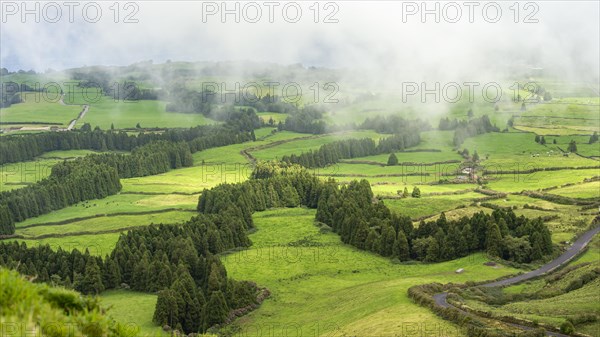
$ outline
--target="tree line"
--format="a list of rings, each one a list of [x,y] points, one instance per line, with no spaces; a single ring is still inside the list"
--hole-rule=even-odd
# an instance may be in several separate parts
[[[460,146],[467,138],[475,136],[481,134],[492,132],[500,132],[499,128],[492,124],[488,116],[485,115],[478,118],[475,118],[468,121],[459,121],[456,127],[453,138],[453,142],[455,146]]]
[[[388,116],[378,116],[371,118],[366,118],[364,122],[358,126],[359,129],[374,130],[379,133],[390,134],[398,134],[409,133],[417,131],[426,131],[431,129],[431,126],[426,122],[419,119],[413,120],[408,120],[396,115],[390,115]]]
[[[377,116],[373,118],[368,118],[359,124],[353,123],[332,125],[327,123],[324,118],[325,111],[322,106],[316,106],[314,105],[305,107],[289,114],[284,123],[278,123],[278,129],[298,132],[303,133],[322,134],[327,132],[359,129],[370,130],[374,130],[379,133],[390,134],[398,134],[416,131],[425,131],[431,128],[428,123],[418,119],[414,120],[407,120],[397,115],[385,116]]]
[[[373,195],[370,185],[366,180],[352,182],[340,188],[334,180],[324,182],[295,165],[287,163],[258,163],[251,180],[238,184],[224,184],[203,192],[199,200],[198,211],[205,213],[212,213],[235,206],[243,213],[248,229],[253,227],[251,213],[273,207],[294,207],[301,205],[317,209],[316,220],[327,225],[340,235],[342,241],[351,245],[402,261],[413,260],[436,262],[458,258],[477,251],[484,251],[493,256],[520,263],[527,263],[542,259],[553,252],[553,248],[550,231],[541,218],[529,219],[523,216],[517,217],[512,210],[496,209],[491,214],[477,213],[470,218],[466,217],[453,221],[447,220],[443,212],[437,221],[423,222],[415,229],[409,217],[393,213]]]
[[[162,134],[141,135],[132,138],[123,133],[106,132],[99,130],[83,133],[74,132],[35,134],[16,138],[14,146],[39,145],[44,140],[65,140],[67,148],[74,144],[82,145],[78,140],[107,139],[121,139],[123,143],[108,142],[112,145],[120,144],[126,147],[134,144],[144,144],[134,148],[130,154],[107,153],[90,155],[70,161],[64,161],[53,166],[49,177],[26,187],[0,193],[0,235],[10,235],[15,233],[14,223],[72,205],[85,200],[101,198],[115,194],[121,189],[120,178],[140,177],[162,173],[181,167],[193,166],[192,152],[214,147],[247,141],[254,138],[253,132],[242,131],[249,126],[226,124],[222,126],[200,127],[183,130],[169,130]],[[49,150],[45,145],[37,151]],[[74,142],[69,144],[68,139]]]
[[[55,164],[49,177],[31,185],[22,188],[0,193],[0,235],[8,235],[13,234],[15,230],[14,223],[72,205],[85,200],[101,198],[117,193],[122,188],[117,171],[114,167],[101,163],[89,161],[83,162],[66,162]]]
[[[112,153],[91,154],[80,158],[75,159],[69,162],[73,165],[87,161],[99,164],[103,163],[116,169],[120,178],[141,177],[163,173],[173,169],[184,167],[191,167],[193,164],[193,159],[190,147],[187,142],[171,142],[162,140],[152,142],[134,149],[130,154]]]
[[[187,141],[190,146],[190,150],[194,152],[214,147],[239,143],[253,139],[253,123],[248,123],[247,119],[241,118],[237,115],[231,115],[223,124],[198,126],[187,129],[169,129],[161,133],[141,133],[132,135],[122,131],[117,132],[112,130],[104,131],[97,128],[92,131],[48,132],[33,134],[4,136],[0,145],[0,164],[12,163],[30,160],[47,152],[61,150],[76,150],[85,149],[99,151],[130,151],[135,148],[159,140],[164,140],[174,142]]]
[[[407,132],[380,139],[377,143],[371,138],[341,140],[322,145],[318,150],[306,152],[299,155],[294,154],[280,158],[282,162],[301,165],[308,168],[323,167],[339,162],[342,159],[348,159],[369,156],[396,151],[401,151],[408,147],[417,146],[420,141],[420,136],[417,130],[407,131]]]
[[[154,225],[132,230],[120,237],[114,250],[104,258],[90,255],[88,251],[82,252],[76,249],[70,252],[60,249],[54,251],[47,244],[29,248],[25,243],[0,243],[0,264],[17,270],[22,274],[36,277],[36,282],[45,282],[72,288],[86,294],[97,294],[107,289],[128,288],[138,291],[153,293],[158,292],[158,298],[153,318],[154,322],[188,333],[203,332],[215,325],[224,323],[232,310],[256,305],[257,286],[250,282],[239,282],[227,277],[226,271],[216,254],[232,248],[249,246],[250,242],[246,234],[246,226],[239,213],[223,212],[222,214],[200,215],[181,225]]]
[[[318,221],[326,224],[339,234],[343,242],[360,248],[403,261],[412,259],[428,262],[436,262],[449,260],[465,256],[475,251],[484,251],[493,256],[520,263],[527,263],[542,259],[553,252],[553,248],[550,231],[540,217],[534,220],[516,216],[512,210],[496,209],[489,215],[479,211],[470,218],[464,217],[455,221],[448,221],[443,212],[437,221],[422,222],[415,229],[410,218],[392,213],[383,203],[374,197],[367,180],[353,182],[339,189],[332,183],[319,200],[316,217]]]
[[[182,142],[155,141],[134,149],[130,154],[119,154],[115,153],[93,154],[73,160],[60,162],[53,166],[49,177],[26,187],[0,193],[0,234],[9,235],[14,233],[14,223],[72,205],[85,200],[98,199],[115,194],[121,190],[120,178],[139,177],[163,173],[176,168],[193,166],[193,159],[188,143]]]
[[[159,292],[153,319],[157,324],[168,325],[186,333],[203,332],[226,321],[237,308],[256,307],[258,287],[251,283],[231,280],[216,255],[234,248],[249,246],[248,230],[254,228],[252,213],[275,207],[296,207],[301,205],[317,209],[316,220],[328,225],[347,243],[385,256],[402,260],[415,259],[430,262],[452,259],[482,249],[491,254],[520,262],[541,258],[553,250],[549,231],[542,221],[517,217],[512,211],[496,210],[490,215],[481,212],[470,218],[465,217],[457,221],[447,221],[443,213],[437,221],[423,222],[415,229],[409,217],[394,214],[381,202],[374,197],[369,184],[366,180],[352,182],[340,188],[334,180],[322,181],[300,166],[286,163],[259,162],[248,181],[235,184],[223,184],[203,192],[198,201],[199,215],[182,225],[154,225],[132,230],[120,237],[114,250],[104,258],[90,256],[89,252],[52,250],[47,245],[29,249],[24,243],[0,243],[0,264],[17,269],[24,274],[37,276],[37,280],[70,286],[84,293],[98,293],[106,289],[121,287],[147,292]]]

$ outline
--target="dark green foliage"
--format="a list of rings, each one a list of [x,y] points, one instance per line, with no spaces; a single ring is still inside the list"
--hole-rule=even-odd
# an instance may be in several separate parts
[[[217,324],[224,322],[227,317],[229,310],[223,293],[219,290],[212,292],[208,301],[204,309],[206,313],[204,316],[205,320],[204,323],[205,327],[209,328]]]
[[[417,133],[420,131],[425,131],[431,129],[430,125],[428,123],[418,119],[416,120],[407,120],[397,115],[391,115],[387,116],[377,116],[373,118],[368,118],[360,125],[360,129],[365,129],[374,130],[379,133],[390,134]]]
[[[560,329],[561,333],[567,334],[569,335],[574,333],[575,331],[575,329],[573,325],[570,321],[566,321],[561,324]]]
[[[551,254],[553,249],[550,232],[541,219],[529,220],[522,216],[518,218],[511,210],[495,209],[490,216],[480,211],[470,218],[464,217],[457,221],[448,221],[443,213],[436,222],[421,222],[418,228],[413,228],[411,219],[391,213],[387,207],[374,199],[368,181],[354,182],[339,189],[332,185],[320,199],[318,205],[316,219],[330,226],[341,238],[343,242],[351,244],[359,248],[375,252],[383,256],[397,258],[402,261],[410,258],[430,262],[443,261],[465,256],[470,253],[484,250],[492,255],[522,263],[530,262]],[[539,255],[535,256],[529,253],[533,246],[538,247]]]
[[[167,172],[171,169],[175,169],[183,167],[189,167],[193,165],[193,160],[189,145],[184,142],[155,141],[136,148],[129,155],[112,153],[102,154],[95,154],[76,159],[74,162],[83,162],[87,161],[97,163],[104,163],[112,167],[116,168],[120,178],[140,177]]]
[[[191,153],[209,148],[247,141],[251,139],[250,128],[254,125],[233,114],[223,125],[198,126],[188,129],[169,129],[162,133],[141,133],[137,135],[130,135],[123,131],[116,132],[112,131],[91,130],[87,131],[57,132],[50,132],[22,135],[15,135],[3,136],[0,146],[0,164],[11,163],[30,160],[44,153],[59,150],[71,150],[84,149],[101,151],[105,145],[105,150],[129,151],[152,142],[162,140],[173,142],[189,142]]]
[[[419,188],[415,186],[412,191],[411,196],[414,198],[419,198],[421,197],[421,193]]]
[[[489,255],[498,257],[502,255],[502,236],[500,230],[498,226],[495,222],[490,221],[487,223],[485,247],[486,251]]]
[[[82,279],[80,283],[75,285],[75,289],[83,293],[90,294],[98,294],[104,290],[104,285],[102,281],[102,276],[101,271],[97,263],[96,259],[92,257],[93,258],[88,258],[85,269]]]
[[[74,204],[84,200],[102,198],[117,193],[121,188],[119,177],[115,169],[103,163],[85,162],[65,162],[54,165],[49,177],[29,186],[19,189],[0,193],[0,229],[4,230],[0,234],[14,234],[14,223]]]
[[[567,151],[572,153],[576,153],[577,151],[577,147],[576,142],[575,140],[571,140],[568,146],[568,147]]]
[[[594,142],[598,142],[599,139],[598,132],[594,131],[595,132],[591,135],[588,143],[591,144],[596,143]]]
[[[453,141],[455,146],[458,146],[462,144],[466,138],[472,137],[481,134],[491,132],[498,132],[499,130],[496,126],[492,125],[490,120],[488,116],[484,114],[484,116],[477,118],[472,119],[467,122],[463,121],[459,122],[459,124],[456,128]]]
[[[281,126],[280,130],[285,130],[298,132],[302,133],[321,134],[325,133],[327,127],[326,123],[323,119],[324,114],[324,110],[318,107],[308,106],[303,109],[290,111],[289,115]]]
[[[280,160],[285,163],[298,164],[307,168],[322,167],[339,162],[342,159],[347,159],[361,157],[402,150],[408,147],[417,145],[420,141],[420,137],[418,132],[413,131],[402,134],[399,134],[382,139],[376,144],[374,140],[370,138],[356,139],[348,139],[325,144],[315,151],[310,151],[299,155],[293,154],[289,156],[285,156]]]
[[[167,325],[173,327],[179,320],[179,310],[177,305],[176,294],[174,290],[168,289],[163,290],[159,291],[154,313],[153,316],[153,322],[161,326]]]
[[[252,125],[243,124],[243,119],[227,120],[224,125],[212,126],[201,126],[184,130],[170,129],[161,134],[154,133],[131,136],[123,132],[104,132],[98,129],[90,132],[56,132],[4,137],[0,145],[0,164],[30,159],[45,152],[56,150],[87,149],[102,150],[132,150],[131,154],[96,154],[54,165],[50,177],[27,187],[11,191],[0,193],[0,235],[10,235],[14,233],[14,223],[86,200],[100,198],[117,193],[121,188],[119,178],[125,178],[158,174],[175,168],[188,167],[193,164],[192,153],[209,148],[252,140],[253,132],[248,130]]]
[[[393,153],[391,153],[388,159],[387,164],[389,166],[399,165],[398,164],[398,160],[395,154]]]
[[[439,130],[454,130],[459,126],[459,122],[457,119],[451,120],[451,119],[447,117],[445,118],[441,118],[438,126]]]

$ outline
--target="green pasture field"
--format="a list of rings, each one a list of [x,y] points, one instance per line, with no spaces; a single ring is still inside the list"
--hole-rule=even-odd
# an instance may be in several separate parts
[[[96,103],[90,103],[90,109],[83,118],[77,122],[76,127],[80,127],[84,123],[90,123],[93,127],[98,126],[102,129],[109,129],[112,123],[116,129],[127,128],[135,128],[138,122],[142,128],[174,128],[176,127],[187,128],[199,125],[211,124],[216,123],[200,114],[190,114],[174,112],[168,112],[165,110],[166,102],[150,100],[132,101],[130,102],[121,100],[117,101],[109,97],[103,97]]]
[[[156,305],[157,295],[124,290],[110,290],[102,293],[100,297],[102,305],[108,309],[108,315],[120,323],[126,326],[131,334],[128,336],[153,337],[158,337],[164,335],[161,328],[155,325],[152,321],[152,316],[147,313],[153,313]]]
[[[320,136],[314,136],[306,135],[309,139],[304,139],[282,143],[272,147],[251,152],[258,159],[266,160],[279,159],[285,155],[298,154],[312,150],[316,150],[325,143],[351,138],[372,138],[376,140],[386,136],[372,131],[351,131],[342,133]]]
[[[16,240],[26,242],[30,245],[48,244],[54,248],[61,247],[68,250],[76,248],[82,250],[88,248],[91,254],[100,255],[106,255],[112,251],[120,235],[119,229],[128,227],[149,225],[151,223],[167,223],[182,222],[190,219],[196,213],[192,212],[197,206],[198,195],[154,195],[126,194],[122,193],[105,198],[87,201],[59,210],[20,222],[16,224],[17,229],[16,234],[22,235],[26,238]],[[64,237],[28,238],[26,236],[37,236],[47,234],[64,234]],[[183,209],[179,211],[171,211],[147,214],[140,212],[165,210],[166,209]],[[82,234],[77,232],[91,232],[113,230],[113,233]],[[123,212],[142,213],[129,215],[110,215]],[[78,219],[97,215],[109,215],[86,219]],[[67,224],[53,224],[57,222],[67,222]]]
[[[49,176],[51,172],[51,167],[62,160],[71,159],[97,152],[88,150],[69,150],[67,151],[54,151],[46,153],[34,160],[22,162],[0,165],[0,192],[23,187],[41,180]]]
[[[58,232],[62,235],[66,236],[70,235],[75,236],[81,233],[93,233],[97,231],[117,230],[126,230],[132,227],[143,226],[151,224],[170,223],[180,223],[188,220],[195,214],[191,212],[172,211],[160,213],[137,215],[123,215],[107,217],[101,217],[79,221],[71,223],[57,225],[51,224],[47,226],[40,226],[25,228],[21,228],[16,231],[16,235],[21,235],[25,238],[35,238],[39,236],[51,234]]]
[[[552,238],[555,243],[572,240],[574,234],[584,231],[589,225],[593,218],[593,215],[586,214],[582,214],[580,206],[558,204],[548,201],[520,195],[511,195],[504,198],[488,201],[489,203],[504,207],[518,207],[514,210],[517,215],[523,215],[527,217],[541,217],[556,216],[557,218],[550,220],[546,222],[552,233]],[[539,208],[535,209],[524,208],[525,204]]]
[[[550,135],[554,134],[563,135],[573,135],[589,133],[590,134],[594,131],[600,131],[600,105],[598,97],[581,97],[577,98],[572,97],[561,99],[554,99],[548,103],[537,104],[533,105],[525,112],[520,113],[515,120],[515,128],[525,131],[532,131],[542,135]]]
[[[366,179],[373,183],[411,185],[438,184],[440,180],[453,180],[457,178],[456,172],[460,167],[460,163],[425,165],[420,164],[412,165],[383,166],[363,164],[337,163],[324,168],[316,168],[311,170],[316,174],[325,177],[330,176],[341,182],[347,182],[358,179]],[[430,185],[434,187],[426,187],[432,191],[437,191],[439,185]],[[457,189],[464,189],[460,185],[468,184],[468,180],[463,183],[457,185]],[[451,187],[441,187],[439,188],[446,191],[454,189]]]
[[[394,152],[398,160],[399,164],[406,163],[430,163],[443,162],[453,160],[462,160],[461,156],[455,152]],[[386,165],[390,154],[382,154],[378,155],[342,160],[343,162],[370,161]]]
[[[116,232],[114,233],[80,235],[76,236],[56,237],[40,239],[16,239],[17,242],[25,242],[30,247],[35,247],[41,245],[49,245],[52,249],[56,249],[60,248],[66,251],[71,251],[75,249],[83,252],[87,250],[92,255],[101,256],[103,257],[110,254],[115,247],[116,243],[122,233]]]
[[[221,183],[229,182],[233,183],[245,181],[249,176],[252,171],[251,166],[244,164],[206,164],[204,165],[196,166],[174,170],[161,174],[151,176],[123,179],[121,181],[123,187],[122,191],[126,193],[155,193],[162,194],[179,193],[196,194],[201,192],[205,189],[209,189]]]
[[[59,104],[59,95],[51,93],[25,92],[20,94],[24,102],[15,104],[7,108],[0,109],[0,122],[5,123],[19,123],[23,126],[29,126],[33,128],[43,127],[53,123],[58,123],[56,127],[66,127],[73,119],[77,118],[82,109],[79,105],[68,106]],[[18,125],[4,124],[3,128],[15,127]]]
[[[484,195],[474,192],[454,195],[434,196],[417,198],[410,197],[401,199],[387,199],[383,201],[391,210],[401,214],[410,216],[413,219],[429,216],[433,216],[442,212],[455,209],[460,206],[467,206],[473,203],[473,199],[480,198]],[[412,191],[409,187],[409,193]]]
[[[535,134],[531,133],[490,133],[472,137],[467,139],[460,148],[467,148],[471,154],[476,150],[482,160],[480,164],[488,170],[525,170],[535,168],[597,166],[599,161],[585,158],[572,154],[567,157],[563,155],[558,147],[547,140],[547,145],[541,145],[535,142]]]
[[[34,224],[40,224],[58,222],[76,218],[85,217],[103,214],[110,214],[128,212],[142,212],[150,210],[160,210],[172,208],[191,209],[195,209],[198,199],[198,195],[153,195],[131,194],[122,193],[101,199],[96,199],[83,202],[33,218],[30,218],[16,224],[17,229],[24,226],[28,226]]]
[[[600,181],[594,181],[592,182],[584,183],[561,188],[548,191],[548,193],[560,195],[568,197],[577,198],[600,198]]]
[[[269,329],[273,335],[280,336],[288,333],[301,331],[303,336],[341,336],[345,335],[376,336],[390,335],[413,328],[440,331],[452,336],[461,336],[465,333],[452,324],[442,320],[425,308],[413,303],[407,296],[407,289],[413,285],[436,281],[449,282],[490,279],[516,272],[512,268],[501,266],[494,268],[483,265],[487,259],[480,253],[465,258],[438,264],[394,264],[388,259],[342,244],[338,236],[332,233],[320,233],[314,222],[314,210],[300,209],[279,209],[254,214],[258,231],[250,235],[254,245],[249,249],[227,255],[222,258],[230,277],[251,280],[269,289],[272,295],[255,311],[235,321],[240,328],[239,336],[257,336]],[[294,246],[299,239],[310,242],[312,246]],[[465,268],[466,272],[462,274],[453,273],[457,268]]]
[[[487,185],[488,188],[498,191],[509,192],[519,192],[525,190],[536,190],[553,187],[557,187],[567,183],[574,183],[581,182],[586,178],[591,178],[598,175],[600,169],[591,169],[548,171],[542,171],[525,174],[510,174],[494,175]]]
[[[411,147],[407,150],[430,149],[434,149],[442,151],[444,153],[455,153],[455,147],[453,143],[454,131],[443,131],[435,129],[437,130],[424,131],[420,133],[421,140],[419,144],[413,147]]]
[[[445,194],[444,196],[452,197],[452,193],[457,193],[459,196],[469,192],[469,191],[474,189],[479,185],[473,184],[438,184],[434,185],[422,184],[416,180],[412,185],[410,181],[402,181],[401,178],[408,178],[406,177],[394,177],[395,182],[388,182],[383,180],[390,180],[390,178],[372,178],[366,178],[371,184],[371,189],[376,196],[387,197],[398,197],[398,190],[402,193],[405,187],[407,188],[409,193],[411,193],[414,187],[418,187],[421,193],[422,199],[431,196],[440,196],[439,194]],[[477,195],[480,197],[483,195]]]

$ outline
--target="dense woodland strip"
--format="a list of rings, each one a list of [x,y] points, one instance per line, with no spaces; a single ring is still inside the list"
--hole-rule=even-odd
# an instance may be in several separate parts
[[[124,288],[153,293],[159,291],[159,297],[153,319],[157,324],[166,325],[188,333],[205,331],[209,328],[226,320],[232,310],[256,305],[258,289],[254,283],[235,281],[229,278],[224,267],[215,255],[231,248],[249,246],[250,242],[246,236],[247,228],[243,220],[235,212],[226,211],[212,215],[199,215],[183,225],[154,225],[129,231],[126,235],[122,235],[112,253],[104,258],[91,256],[88,252],[53,250],[48,246],[29,247],[24,243],[0,243],[0,264],[17,270],[24,275],[37,276],[36,281],[71,287],[85,294],[97,294],[107,289]]]
[[[419,145],[420,137],[418,131],[414,131],[394,135],[386,138],[380,139],[378,143],[370,138],[341,140],[325,144],[315,151],[311,150],[310,151],[299,155],[293,154],[289,156],[285,156],[280,160],[283,162],[300,165],[308,168],[325,167],[332,164],[337,163],[342,159],[348,159],[369,156],[403,150],[407,147]]]
[[[14,234],[14,223],[72,205],[85,200],[98,199],[115,194],[121,190],[120,178],[138,177],[163,173],[176,168],[192,166],[193,160],[188,144],[184,142],[176,143],[164,141],[156,141],[137,148],[130,154],[117,154],[113,153],[89,155],[78,159],[58,163],[53,166],[50,176],[34,184],[22,188],[0,193],[0,235]]]
[[[96,130],[88,132],[57,132],[8,137],[8,142],[0,142],[0,151],[20,153],[20,146],[31,150],[21,158],[57,149],[92,148],[99,146],[103,149],[132,149],[130,154],[107,153],[90,155],[70,161],[64,161],[53,166],[49,177],[26,187],[0,193],[0,235],[12,235],[15,231],[14,223],[72,205],[85,200],[103,198],[117,193],[121,189],[120,178],[138,177],[158,174],[174,169],[193,165],[192,153],[200,150],[242,142],[254,139],[253,124],[240,124],[257,116],[241,111],[230,116],[231,120],[222,125],[169,130],[161,134],[141,134],[132,137],[126,133]],[[11,161],[20,157],[13,155]]]
[[[367,180],[353,182],[340,188],[334,180],[322,181],[298,165],[258,162],[251,179],[243,183],[223,184],[203,192],[199,199],[198,210],[201,214],[182,225],[155,225],[134,229],[121,236],[113,252],[104,258],[90,256],[88,252],[52,250],[47,245],[29,249],[25,243],[0,243],[0,264],[19,270],[23,274],[37,276],[37,281],[52,282],[74,288],[84,293],[98,293],[106,289],[126,287],[145,292],[159,292],[154,318],[156,324],[169,325],[187,333],[205,331],[211,327],[225,322],[237,312],[244,312],[258,304],[259,289],[252,283],[235,281],[228,278],[224,267],[215,255],[235,248],[251,246],[247,231],[253,228],[252,213],[274,207],[296,207],[301,205],[317,209],[316,220],[324,224],[340,235],[342,241],[363,249],[399,260],[415,259],[430,262],[451,259],[476,251],[485,250],[490,254],[519,262],[541,259],[552,252],[550,232],[540,219],[532,220],[516,216],[512,211],[496,210],[489,216],[482,212],[458,221],[447,221],[443,215],[435,222],[423,222],[415,229],[410,218],[393,214],[383,203],[374,198]]]
[[[352,182],[338,190],[333,184],[327,191],[327,195],[320,198],[316,216],[317,220],[326,224],[339,234],[343,242],[348,243],[354,246],[403,261],[413,259],[428,262],[439,262],[462,257],[477,251],[485,251],[490,255],[521,263],[526,263],[542,259],[553,252],[553,248],[550,231],[540,217],[534,220],[516,216],[512,210],[495,210],[489,215],[482,212],[476,213],[470,218],[464,217],[456,221],[448,221],[443,213],[437,221],[423,222],[415,229],[410,218],[393,214],[383,203],[374,197],[369,184],[366,180]]]
[[[197,210],[206,213],[215,213],[234,204],[241,210],[248,226],[252,226],[251,212],[279,206],[293,207],[301,205],[317,209],[316,220],[327,225],[341,237],[342,241],[351,245],[402,261],[413,259],[428,262],[435,262],[453,259],[478,251],[485,251],[490,255],[521,263],[526,263],[542,259],[553,252],[550,231],[540,218],[534,220],[516,216],[512,210],[495,209],[490,216],[481,211],[470,218],[464,217],[457,221],[448,221],[443,213],[437,221],[423,222],[415,229],[409,217],[392,213],[382,202],[375,198],[367,180],[355,181],[341,188],[332,180],[324,182],[294,166],[259,163],[251,180],[240,184],[224,184],[202,193]]]
[[[8,235],[13,234],[15,230],[14,223],[72,205],[85,200],[101,198],[117,193],[121,188],[119,177],[116,169],[105,164],[87,161],[76,165],[68,162],[55,164],[49,177],[32,185],[18,189],[0,193],[0,235]]]
[[[460,146],[467,138],[490,132],[500,132],[499,128],[492,124],[488,116],[485,115],[478,118],[474,118],[467,121],[450,120],[449,118],[441,118],[439,128],[441,130],[455,130],[453,138],[453,142],[455,146]]]
[[[11,163],[31,160],[47,152],[59,150],[74,150],[85,149],[99,151],[130,151],[137,147],[142,146],[154,141],[162,140],[174,142],[187,141],[192,153],[209,148],[243,142],[253,139],[253,131],[259,117],[250,112],[239,111],[228,115],[225,124],[218,125],[199,126],[187,129],[170,129],[162,133],[140,133],[134,136],[123,131],[116,132],[112,130],[104,131],[97,128],[92,131],[48,132],[35,134],[3,136],[0,146],[0,164]],[[91,129],[88,124],[83,130]]]

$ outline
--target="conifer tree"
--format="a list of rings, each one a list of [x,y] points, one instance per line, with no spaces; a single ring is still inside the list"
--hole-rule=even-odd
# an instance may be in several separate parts
[[[391,153],[388,159],[387,164],[389,166],[393,166],[398,165],[398,160],[395,154],[393,153]]]

